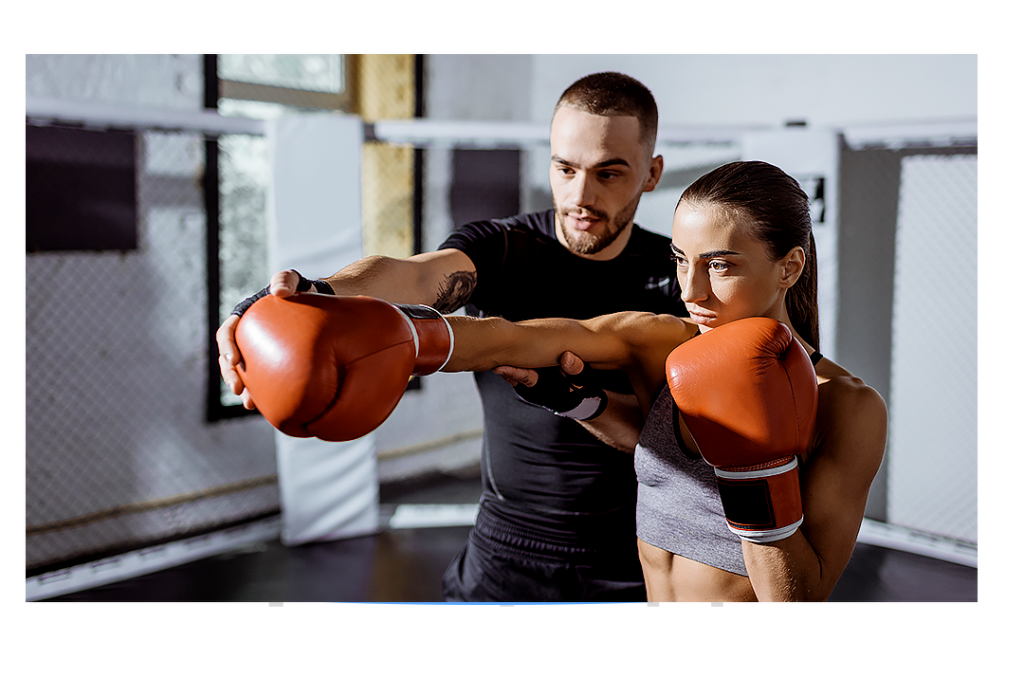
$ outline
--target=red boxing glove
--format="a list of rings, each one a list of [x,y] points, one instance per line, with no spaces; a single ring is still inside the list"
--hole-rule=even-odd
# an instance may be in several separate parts
[[[236,329],[236,340],[242,359],[238,372],[258,411],[278,430],[295,437],[315,437],[329,441],[351,441],[376,429],[397,406],[412,375],[426,375],[440,370],[451,356],[452,334],[448,322],[435,310],[426,306],[396,305],[369,297],[340,297],[318,294],[302,294],[286,298],[270,295],[260,298],[242,315]]]
[[[810,358],[785,325],[768,318],[747,318],[714,328],[678,346],[666,360],[667,378],[674,400],[704,459],[715,468],[724,510],[731,531],[750,542],[767,543],[795,534],[803,519],[797,458],[809,445],[817,409],[817,379]]]

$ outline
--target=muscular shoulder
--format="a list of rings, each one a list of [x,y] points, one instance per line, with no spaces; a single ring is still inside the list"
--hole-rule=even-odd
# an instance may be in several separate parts
[[[828,360],[822,359],[816,368],[819,387],[819,400],[834,408],[849,408],[865,416],[885,419],[886,409],[884,401],[876,391],[862,380],[842,367]]]
[[[843,368],[830,361],[824,360],[818,365],[819,398],[816,434],[818,451],[844,455],[847,462],[854,462],[866,469],[873,476],[879,465],[884,452],[887,430],[887,406],[876,390]]]

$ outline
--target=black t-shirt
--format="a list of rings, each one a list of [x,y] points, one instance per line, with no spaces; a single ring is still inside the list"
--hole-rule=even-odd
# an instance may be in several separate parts
[[[636,480],[632,455],[604,445],[575,421],[559,417],[542,408],[523,402],[505,381],[488,371],[475,374],[483,405],[484,429],[482,476],[486,509],[537,535],[580,545],[635,539]],[[589,318],[614,312],[631,310],[686,315],[670,254],[669,239],[634,225],[629,242],[621,254],[611,261],[594,261],[574,255],[557,241],[553,210],[514,217],[469,223],[453,232],[438,249],[455,248],[467,253],[477,268],[477,285],[467,305],[467,313],[483,317],[499,316],[512,321],[548,317]],[[629,386],[619,373],[605,373],[607,386],[618,391]]]

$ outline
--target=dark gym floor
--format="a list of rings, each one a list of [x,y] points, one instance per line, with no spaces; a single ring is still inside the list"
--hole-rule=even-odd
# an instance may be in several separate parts
[[[441,602],[440,581],[446,566],[467,540],[469,526],[386,530],[369,536],[288,547],[274,540],[120,582],[48,599],[52,601],[142,602]],[[832,602],[977,602],[977,568],[858,542],[850,562],[831,597]],[[477,468],[446,474],[436,474],[409,481],[382,485],[380,497],[382,513],[400,504],[475,504],[479,496],[479,473]]]

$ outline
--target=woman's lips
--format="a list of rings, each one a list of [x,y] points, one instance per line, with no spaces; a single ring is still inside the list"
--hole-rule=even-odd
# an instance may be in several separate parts
[[[715,316],[698,310],[688,309],[691,320],[698,324],[705,325],[711,325],[709,324],[715,320]]]

